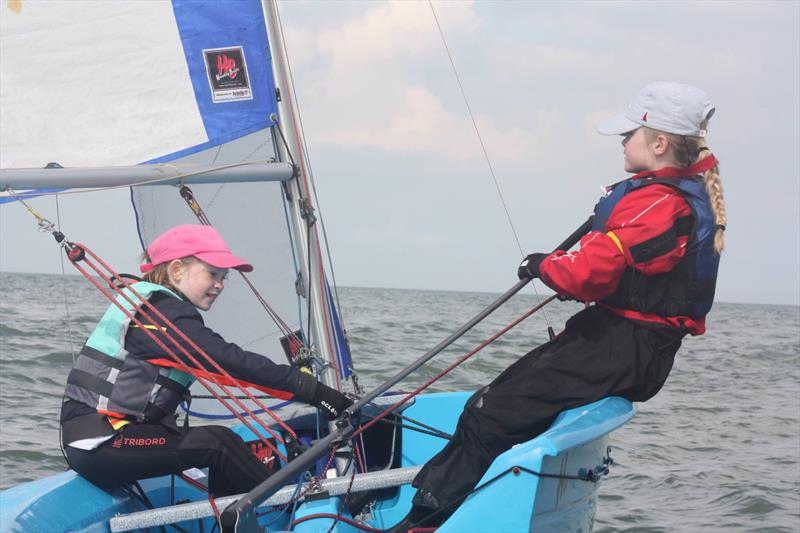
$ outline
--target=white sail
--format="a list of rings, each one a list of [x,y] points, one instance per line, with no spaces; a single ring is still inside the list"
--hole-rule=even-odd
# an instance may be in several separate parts
[[[0,20],[0,47],[2,54],[0,65],[0,168],[43,167],[52,160],[64,166],[100,166],[137,164],[208,141],[190,79],[185,76],[186,62],[180,42],[179,30],[171,4],[163,2],[95,2],[91,1],[41,2],[3,2]]]

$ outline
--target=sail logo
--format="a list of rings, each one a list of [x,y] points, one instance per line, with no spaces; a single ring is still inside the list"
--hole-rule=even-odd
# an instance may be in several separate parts
[[[203,50],[204,60],[213,103],[222,103],[246,100],[251,100],[253,96],[249,80],[244,51],[242,46],[208,49]]]
[[[216,80],[218,81],[226,77],[234,80],[238,74],[239,69],[236,65],[234,60],[223,54],[218,56],[217,57],[217,72],[215,76]]]

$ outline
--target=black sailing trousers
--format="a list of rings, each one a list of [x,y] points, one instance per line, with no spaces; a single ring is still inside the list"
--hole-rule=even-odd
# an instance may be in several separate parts
[[[178,474],[187,469],[209,467],[209,492],[215,496],[221,496],[247,492],[269,476],[271,472],[251,451],[241,438],[224,426],[170,427],[160,424],[130,424],[121,429],[114,437],[92,450],[80,450],[65,444],[64,449],[70,467],[90,481],[100,486],[108,486],[124,482],[170,474]]]
[[[438,520],[446,518],[475,486],[496,457],[515,444],[526,441],[546,431],[560,412],[610,396],[620,396],[632,401],[644,401],[652,397],[661,389],[672,367],[675,354],[680,346],[683,333],[673,328],[636,322],[618,316],[601,306],[591,306],[568,319],[564,332],[549,342],[534,349],[505,370],[489,385],[477,391],[467,402],[453,437],[445,447],[427,463],[413,481],[413,486],[419,489],[414,498],[414,514],[420,516],[441,509]]]

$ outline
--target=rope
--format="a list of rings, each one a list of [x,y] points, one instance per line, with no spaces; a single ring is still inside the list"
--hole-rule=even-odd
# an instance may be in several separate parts
[[[217,524],[221,523],[221,514],[217,506],[213,495],[209,492],[207,495],[208,500],[214,514]]]
[[[292,522],[289,527],[293,527],[309,520],[326,518],[340,521],[364,531],[372,533],[380,533],[386,530],[374,528],[363,523],[346,517],[339,514],[327,513],[317,513],[315,514],[307,515]]]
[[[522,258],[526,256],[522,248],[518,235],[503,194],[485,145],[475,119],[459,74],[434,8],[432,0],[427,0],[440,36],[465,105],[479,143],[490,174],[493,181],[510,227]],[[532,281],[531,285],[537,298],[537,302],[541,303],[542,301],[535,284]],[[544,310],[543,315],[549,331],[553,330],[546,312]]]

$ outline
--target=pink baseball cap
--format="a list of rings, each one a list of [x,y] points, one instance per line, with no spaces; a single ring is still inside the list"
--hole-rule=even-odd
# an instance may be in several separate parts
[[[147,272],[159,264],[189,256],[193,256],[217,268],[232,268],[244,272],[251,272],[254,268],[245,261],[233,255],[219,232],[211,226],[186,224],[173,227],[152,241],[146,249],[151,262],[140,265],[141,272]]]

